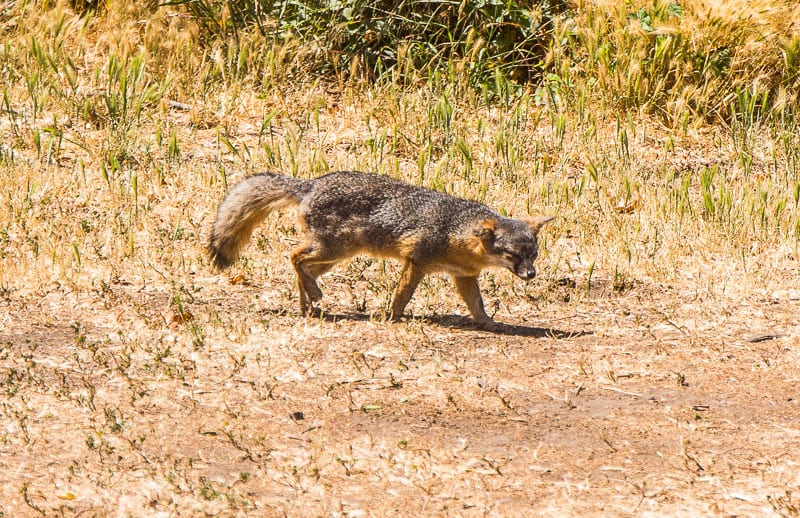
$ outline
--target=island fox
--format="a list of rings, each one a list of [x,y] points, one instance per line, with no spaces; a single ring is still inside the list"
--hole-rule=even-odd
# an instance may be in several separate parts
[[[323,296],[315,280],[342,260],[362,252],[402,260],[402,271],[391,302],[390,318],[399,319],[424,274],[444,271],[453,277],[457,290],[477,323],[485,328],[495,329],[499,326],[485,313],[478,283],[478,276],[482,269],[492,266],[507,268],[522,279],[532,279],[536,274],[534,262],[538,255],[537,234],[542,226],[553,218],[535,217],[523,220],[507,218],[479,203],[404,183],[382,175],[354,172],[334,172],[315,179],[304,180],[271,173],[256,174],[245,179],[232,188],[219,207],[208,247],[211,263],[222,270],[234,262],[256,226],[273,210],[297,205],[300,222],[306,234],[305,239],[290,257],[298,278],[300,312],[306,314],[317,311],[313,304]]]

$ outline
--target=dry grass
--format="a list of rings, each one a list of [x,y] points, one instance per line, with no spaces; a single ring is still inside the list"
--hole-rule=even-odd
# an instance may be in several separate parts
[[[2,376],[0,512],[3,516],[72,515],[521,514],[798,514],[800,427],[796,387],[800,376],[800,249],[800,135],[793,121],[793,82],[738,89],[721,78],[702,87],[734,92],[724,110],[689,77],[674,88],[627,81],[647,63],[577,65],[575,53],[549,56],[561,68],[536,90],[501,84],[493,103],[460,82],[422,81],[411,87],[315,81],[296,68],[292,48],[261,45],[243,36],[244,57],[223,46],[199,47],[191,20],[167,9],[153,10],[116,1],[102,16],[75,17],[66,2],[0,4],[0,192],[0,372]],[[435,277],[422,285],[409,307],[416,318],[397,325],[374,318],[387,304],[397,265],[362,257],[322,278],[328,320],[300,319],[288,255],[299,238],[290,213],[271,218],[256,234],[242,261],[226,276],[209,271],[202,247],[224,187],[255,171],[268,169],[307,177],[338,169],[368,169],[484,202],[506,213],[557,215],[543,237],[538,280],[525,284],[500,271],[486,273],[481,282],[490,314],[515,326],[504,336],[472,330],[448,280]],[[752,59],[734,53],[742,73],[766,74],[797,38],[795,7],[783,2],[731,2],[722,7],[689,1],[682,7],[693,38],[711,38],[703,20],[718,19],[742,40]],[[631,20],[600,3],[578,3],[574,41],[620,41]],[[614,24],[588,19],[594,11],[608,13]],[[626,91],[647,99],[635,110]]]

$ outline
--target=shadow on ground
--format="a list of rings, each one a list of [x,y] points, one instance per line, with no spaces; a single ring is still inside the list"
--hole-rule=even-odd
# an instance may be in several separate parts
[[[483,328],[474,322],[471,318],[458,315],[431,315],[418,318],[404,318],[401,322],[415,321],[420,323],[431,324],[450,329],[459,329],[479,331],[491,334],[526,337],[568,339],[592,335],[593,331],[580,330],[576,331],[514,324],[509,324],[498,322],[498,328],[489,330]],[[329,322],[345,321],[360,322],[372,321],[379,322],[385,322],[385,316],[381,313],[372,314],[353,312],[345,312],[333,313],[323,312],[318,316],[308,318],[315,318]],[[263,313],[278,317],[291,317],[293,312],[282,309],[268,309]]]

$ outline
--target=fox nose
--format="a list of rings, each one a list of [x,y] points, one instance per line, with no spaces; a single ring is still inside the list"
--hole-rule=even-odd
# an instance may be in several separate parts
[[[531,267],[532,268],[526,268],[519,272],[519,276],[524,279],[527,280],[533,279],[536,275],[536,271],[535,268]]]

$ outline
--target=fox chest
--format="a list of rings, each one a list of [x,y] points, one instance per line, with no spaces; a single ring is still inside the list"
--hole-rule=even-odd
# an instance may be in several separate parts
[[[478,275],[483,268],[480,267],[474,264],[469,264],[453,262],[435,261],[427,268],[430,273],[438,272],[445,273],[455,277],[473,277]]]
[[[451,242],[447,249],[442,251],[440,255],[432,258],[428,265],[427,269],[432,272],[443,272],[458,277],[466,277],[477,276],[483,269],[494,264],[490,256],[479,243],[464,243],[459,241],[455,243]]]

